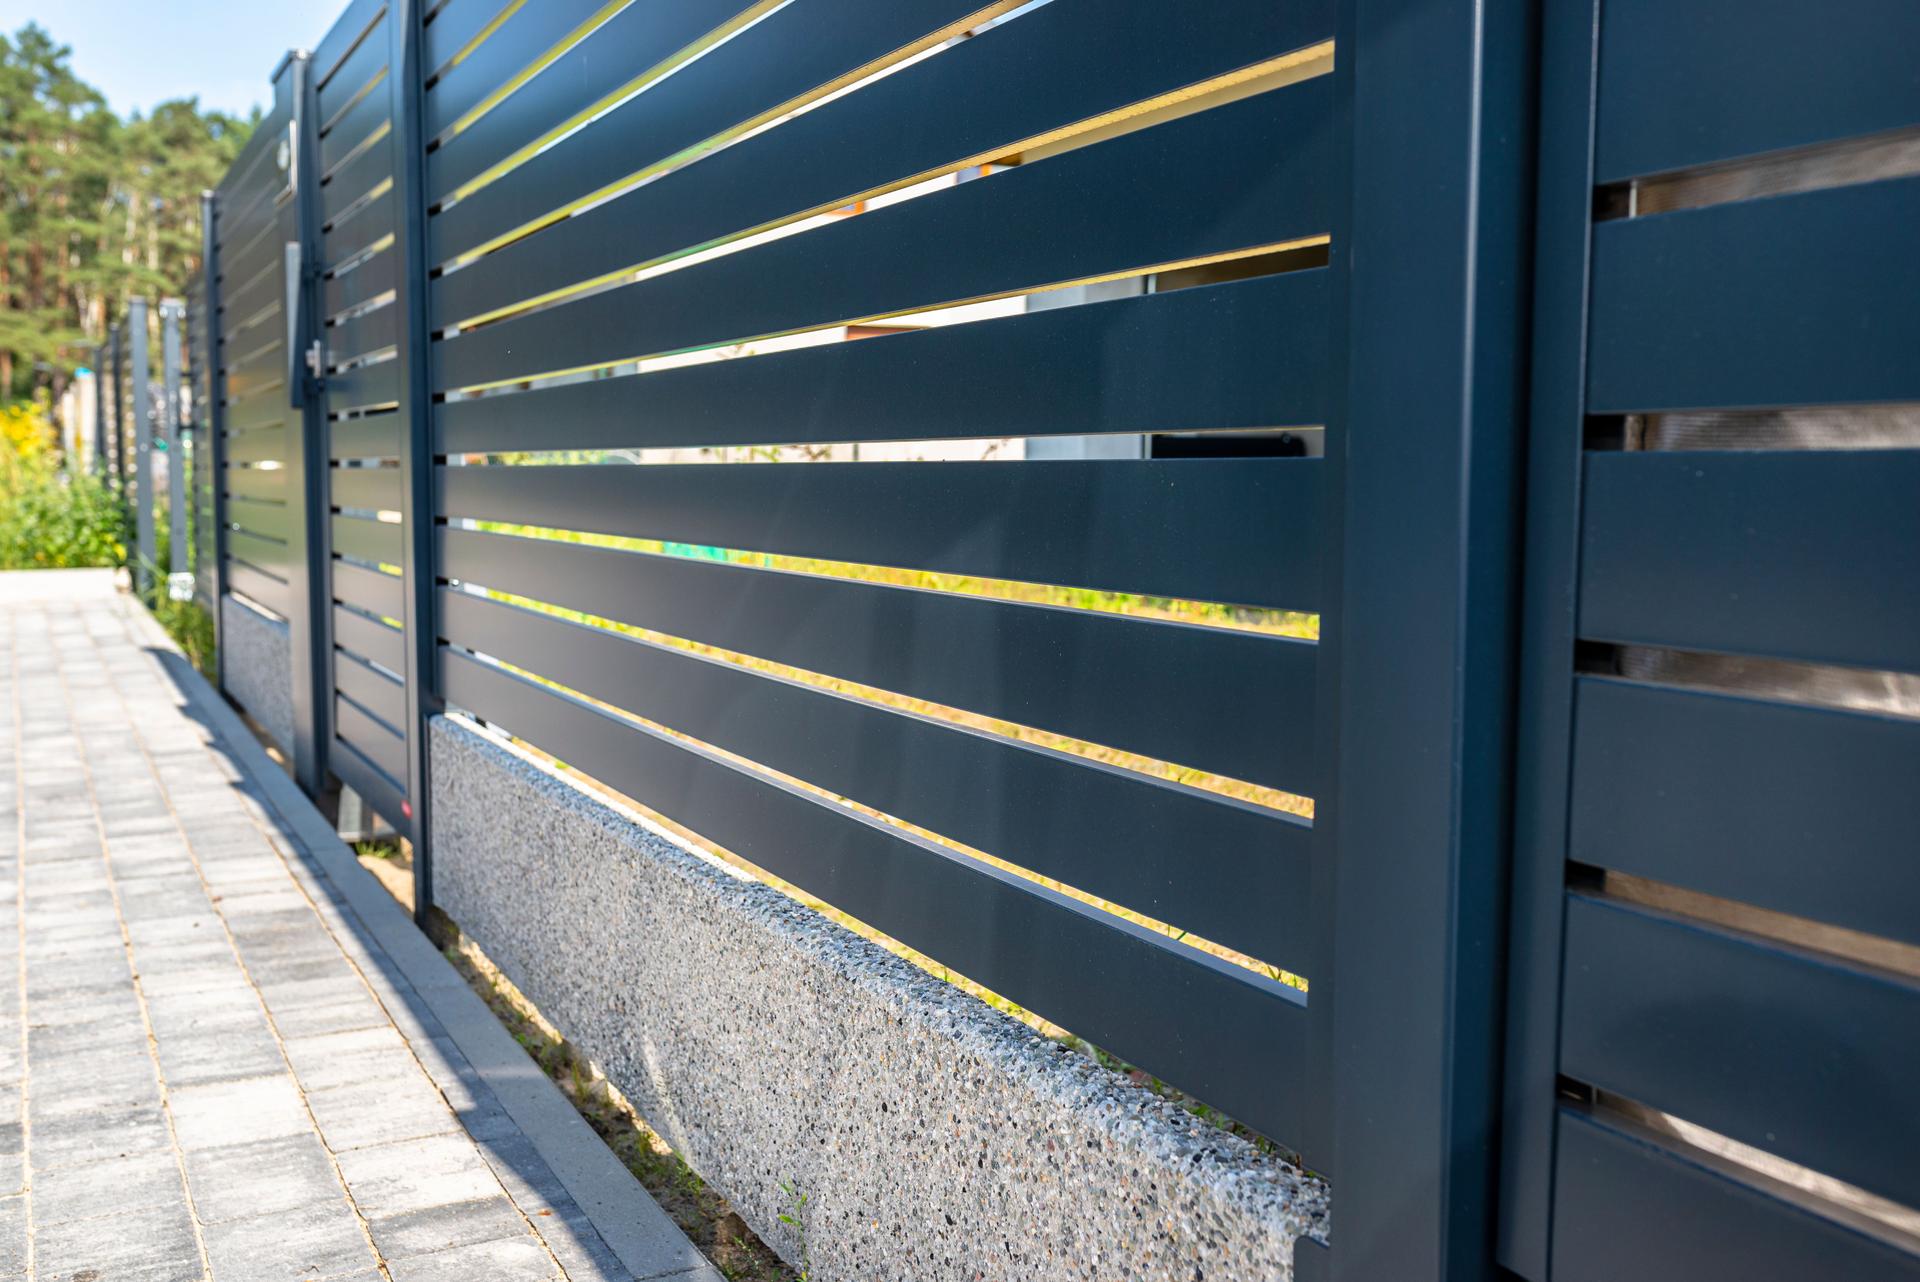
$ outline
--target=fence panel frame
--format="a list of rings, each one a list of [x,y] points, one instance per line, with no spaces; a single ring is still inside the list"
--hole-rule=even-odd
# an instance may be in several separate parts
[[[202,439],[195,445],[195,469],[208,469],[211,545],[197,549],[197,556],[207,567],[208,609],[212,619],[215,670],[212,675],[216,688],[223,683],[224,647],[223,600],[226,591],[224,565],[226,539],[224,390],[220,373],[222,340],[220,316],[218,229],[219,205],[215,191],[208,189],[201,193],[202,239],[202,281],[205,350],[197,354],[196,365],[204,401],[196,405],[196,417],[203,426]]]
[[[1526,374],[1536,15],[1522,0],[1356,0],[1343,8],[1340,64],[1353,72],[1350,375],[1345,438],[1344,595],[1335,627],[1341,655],[1334,914],[1333,1099],[1340,1229],[1331,1252],[1331,1277],[1415,1282],[1491,1278],[1511,750],[1511,658],[1516,648],[1520,489],[1517,461]]]

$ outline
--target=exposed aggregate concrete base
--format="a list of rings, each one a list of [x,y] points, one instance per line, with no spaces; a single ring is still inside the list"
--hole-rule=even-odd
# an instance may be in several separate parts
[[[1291,1278],[1294,1237],[1327,1235],[1327,1186],[1202,1123],[808,909],[707,859],[462,720],[435,718],[431,741],[436,901],[761,1235],[793,1262],[801,1260],[801,1237],[777,1218],[792,1209],[783,1182],[803,1194],[806,1261],[819,1282],[1064,1278],[1271,1282]]]
[[[264,729],[283,753],[291,753],[294,737],[290,634],[286,622],[271,618],[230,596],[223,596],[221,604],[221,665],[224,690]]]

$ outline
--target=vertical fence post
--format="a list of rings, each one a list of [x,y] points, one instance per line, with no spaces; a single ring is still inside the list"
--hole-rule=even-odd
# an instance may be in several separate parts
[[[136,550],[134,580],[136,589],[143,594],[150,588],[157,554],[153,493],[153,418],[150,392],[148,302],[136,297],[130,303],[127,321],[127,341],[130,348],[130,398],[132,403],[134,482],[131,493],[136,515]]]
[[[293,516],[288,555],[291,662],[293,687],[295,776],[305,791],[317,798],[325,791],[331,734],[331,648],[328,574],[330,521],[323,401],[319,375],[308,358],[320,338],[314,287],[321,267],[320,166],[316,96],[310,56],[303,51],[290,55],[281,68],[291,97],[291,225],[284,255],[288,394],[287,492],[299,508]]]
[[[1338,746],[1334,1121],[1338,1215],[1330,1261],[1335,1282],[1480,1282],[1494,1278],[1493,1239],[1517,606],[1519,484],[1527,345],[1536,7],[1524,0],[1355,0],[1338,40],[1353,75],[1347,405],[1340,446],[1345,451]]]
[[[109,445],[111,453],[111,485],[124,501],[126,477],[126,464],[124,444],[124,408],[121,388],[124,371],[123,347],[124,339],[124,320],[111,331],[111,370],[109,380],[111,403],[109,418]]]
[[[93,372],[94,384],[94,428],[92,457],[89,461],[89,471],[105,482],[107,463],[107,387],[110,375],[109,367],[111,356],[110,342],[103,342],[96,346]]]
[[[201,196],[203,312],[203,350],[196,353],[196,363],[203,376],[195,410],[202,429],[195,446],[195,469],[207,468],[211,540],[195,551],[207,566],[208,602],[213,624],[216,686],[223,684],[223,621],[225,531],[224,414],[220,352],[221,340],[218,235],[218,204],[215,192],[206,189]]]
[[[170,576],[187,573],[188,513],[185,482],[185,455],[180,408],[182,343],[180,328],[185,304],[179,299],[165,299],[160,302],[163,364],[163,391],[161,427],[167,448],[170,549],[168,572]]]
[[[404,614],[407,783],[413,850],[416,920],[425,926],[432,904],[431,781],[429,765],[429,720],[439,709],[435,611],[434,452],[431,423],[431,326],[429,313],[422,31],[425,6],[420,0],[393,0],[389,12],[389,57],[398,269],[396,309],[403,523]]]

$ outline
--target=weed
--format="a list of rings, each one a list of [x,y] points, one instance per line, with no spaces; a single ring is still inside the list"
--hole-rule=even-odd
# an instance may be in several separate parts
[[[809,1195],[799,1190],[795,1181],[785,1181],[778,1186],[787,1199],[787,1210],[778,1215],[778,1220],[794,1230],[800,1262],[798,1282],[811,1282],[811,1268],[804,1221],[804,1213]]]

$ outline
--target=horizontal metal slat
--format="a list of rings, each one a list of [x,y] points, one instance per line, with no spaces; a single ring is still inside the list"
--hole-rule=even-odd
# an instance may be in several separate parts
[[[435,314],[446,320],[473,316],[805,211],[839,204],[889,183],[945,169],[1324,39],[1334,23],[1325,0],[1280,6],[1261,0],[1215,0],[1206,22],[1154,0],[1055,0],[1052,4],[708,157],[500,249],[434,282]],[[457,206],[439,220],[447,248],[452,248],[461,216]],[[511,199],[518,176],[508,176],[500,200]],[[525,193],[525,202],[547,198],[538,190]],[[794,22],[804,17],[802,4],[791,11]]]
[[[1920,720],[1765,701],[1735,695],[1664,688],[1602,678],[1578,681],[1570,850],[1574,860],[1679,885],[1708,894],[1920,945],[1920,860],[1903,857],[1920,825]]]
[[[347,208],[367,196],[376,187],[393,176],[393,145],[390,141],[383,145],[377,143],[349,161],[327,179],[322,188],[322,211],[323,225],[330,228]]]
[[[403,809],[406,799],[401,783],[390,778],[352,744],[340,739],[336,735],[329,751],[328,768],[347,786],[355,790],[374,810],[400,833],[411,838],[414,831],[413,819]]]
[[[1311,791],[1315,765],[1313,722],[1316,646],[1290,639],[783,572],[682,557],[658,556],[446,528],[439,530],[438,568],[441,575],[893,692],[1224,775],[1301,792]]]
[[[1756,1282],[1796,1282],[1816,1278],[1844,1278],[1851,1282],[1913,1282],[1920,1277],[1920,1258],[1873,1238],[1844,1223],[1820,1215],[1814,1200],[1699,1152],[1674,1148],[1638,1127],[1565,1108],[1559,1114],[1553,1278],[1558,1282],[1697,1282],[1705,1278],[1740,1278]]]
[[[330,366],[395,347],[397,340],[397,309],[390,303],[342,322],[328,326],[325,331]]]
[[[430,76],[439,71],[474,38],[479,35],[506,5],[507,0],[448,0],[431,15],[425,26],[423,38],[423,70]]]
[[[440,592],[438,630],[450,642],[561,682],[588,696],[1068,885],[1300,974],[1310,966],[1309,823],[1037,748],[1033,748],[750,671],[741,667],[460,592]]]
[[[1567,901],[1561,1056],[1562,1073],[1906,1205],[1920,1205],[1920,1113],[1911,1107],[1911,1066],[1920,1060],[1920,987],[1913,982],[1650,910],[1573,893]]]
[[[1905,0],[1852,0],[1841,22],[1817,0],[1608,0],[1600,30],[1600,79],[1596,147],[1596,179],[1611,182],[1920,123],[1920,78],[1913,73],[1912,51],[1920,46],[1920,9]]]
[[[369,4],[360,0],[339,21],[329,39],[338,41],[339,53],[332,64],[321,61],[324,52],[316,52],[314,63],[318,121],[323,131],[330,132],[328,125],[363,92],[376,76],[383,76],[387,69],[389,46],[384,3]],[[377,96],[382,90],[382,86],[375,86],[371,92]]]
[[[243,198],[259,189],[261,170],[273,164],[278,141],[284,131],[289,112],[276,105],[267,109],[258,127],[253,130],[236,158],[216,187],[217,221],[223,228],[244,207],[234,203],[236,197]]]
[[[337,560],[331,564],[331,591],[334,599],[378,616],[389,618],[402,618],[404,609],[404,580],[399,576]]]
[[[1590,413],[1920,400],[1920,307],[1920,253],[1913,252],[1913,228],[1920,225],[1920,176],[1604,222],[1594,227],[1588,400]]]
[[[258,340],[238,348],[232,329],[271,307],[276,309],[284,303],[284,275],[278,258],[262,261],[258,268],[245,277],[233,277],[235,288],[228,292],[223,291],[222,303],[229,332],[223,337],[223,364],[230,367],[235,357],[246,355],[248,351],[257,349]]]
[[[601,6],[601,0],[544,0],[521,6],[467,57],[441,75],[425,96],[425,138],[436,139],[475,106],[549,50],[559,40],[590,18]]]
[[[284,384],[286,373],[286,356],[283,342],[276,340],[250,353],[228,368],[225,375],[226,393],[229,401],[242,401],[253,395]]]
[[[322,177],[333,174],[345,159],[371,137],[390,117],[390,95],[377,90],[350,107],[327,134],[320,139]]]
[[[379,31],[369,30],[385,16],[386,0],[352,0],[315,47],[312,57],[314,82],[319,86],[324,107],[331,97],[332,107],[327,107],[327,114],[337,107],[345,84],[354,80],[349,70],[350,62],[368,46],[384,49],[384,25]]]
[[[344,697],[336,697],[334,730],[337,738],[352,745],[365,757],[396,782],[406,775],[406,751],[404,742],[395,731]]]
[[[362,418],[335,421],[329,425],[329,455],[332,459],[377,458],[397,457],[399,450],[399,419],[397,414],[385,413]]]
[[[576,114],[731,19],[741,11],[745,0],[683,0],[671,5],[629,5],[485,115],[427,156],[429,200],[437,201],[510,154],[541,138]]]
[[[395,673],[404,672],[404,635],[402,629],[336,604],[332,613],[333,636],[336,647],[367,659]]]
[[[445,261],[527,222],[623,180],[641,168],[675,156],[813,91],[900,54],[931,35],[982,11],[980,0],[899,0],[880,6],[856,0],[800,0],[772,13],[698,60],[517,168],[507,179],[490,184],[442,213],[428,232],[435,262]]]
[[[223,563],[222,580],[228,590],[236,592],[285,617],[289,612],[291,593],[286,582],[238,560],[228,558]]]
[[[1601,453],[1587,457],[1582,542],[1579,631],[1591,639],[1920,672],[1920,511],[1920,451]]]
[[[327,277],[325,285],[325,314],[330,317],[357,306],[371,302],[382,295],[394,291],[396,284],[398,255],[388,248],[344,272]]]
[[[347,218],[337,221],[326,234],[324,254],[327,268],[331,270],[364,253],[382,240],[394,234],[396,214],[394,203],[394,190],[390,188]]]
[[[1215,460],[534,466],[444,467],[437,470],[441,514],[776,554],[1309,612],[1319,604],[1320,461],[1312,459]]]
[[[397,468],[335,468],[331,470],[331,502],[335,507],[377,511],[399,511],[401,507],[401,474]]]
[[[287,472],[283,469],[231,467],[224,469],[223,486],[227,494],[240,497],[285,502]]]
[[[449,702],[495,723],[771,872],[1272,1136],[1294,1136],[1317,1102],[1312,1089],[1274,1090],[1275,1075],[1307,1083],[1305,995],[1254,979],[1228,965],[985,865],[800,793],[445,648],[441,649],[442,687]]]
[[[1018,436],[1324,424],[1331,406],[1327,272],[1314,269],[1250,281],[1181,290],[756,357],[442,403],[436,409],[437,449],[443,453]],[[951,395],[954,388],[991,388],[989,395]]]
[[[284,425],[248,431],[229,436],[225,443],[224,456],[229,463],[243,463],[269,461],[286,461],[287,435]]]
[[[277,160],[277,141],[286,137],[289,113],[277,110],[259,123],[253,136],[266,141],[265,161],[249,174],[247,185],[221,190],[222,211],[217,230],[223,275],[231,276],[240,261],[231,251],[250,244],[280,220],[280,198],[288,192],[288,171],[279,167]]]
[[[274,502],[231,496],[225,502],[225,517],[229,523],[265,536],[285,541],[291,536],[292,516],[285,502]]]
[[[336,650],[333,656],[335,689],[397,732],[405,723],[405,686],[391,675],[364,662],[347,653]]]
[[[398,524],[335,513],[331,519],[332,551],[337,555],[372,563],[398,565],[401,561],[402,527]]]
[[[244,561],[258,569],[282,579],[288,578],[291,564],[286,540],[268,537],[242,528],[229,529],[224,542],[229,555]]]
[[[290,413],[287,394],[283,382],[267,382],[243,397],[234,397],[229,400],[223,414],[223,419],[230,432],[240,433],[271,428],[288,422]]]
[[[1331,85],[1323,77],[666,274],[482,327],[435,345],[435,386],[442,390],[934,306],[1306,238],[1327,232]]]
[[[397,359],[388,359],[327,375],[326,386],[329,411],[335,413],[356,409],[396,405],[399,397],[399,363]]]

